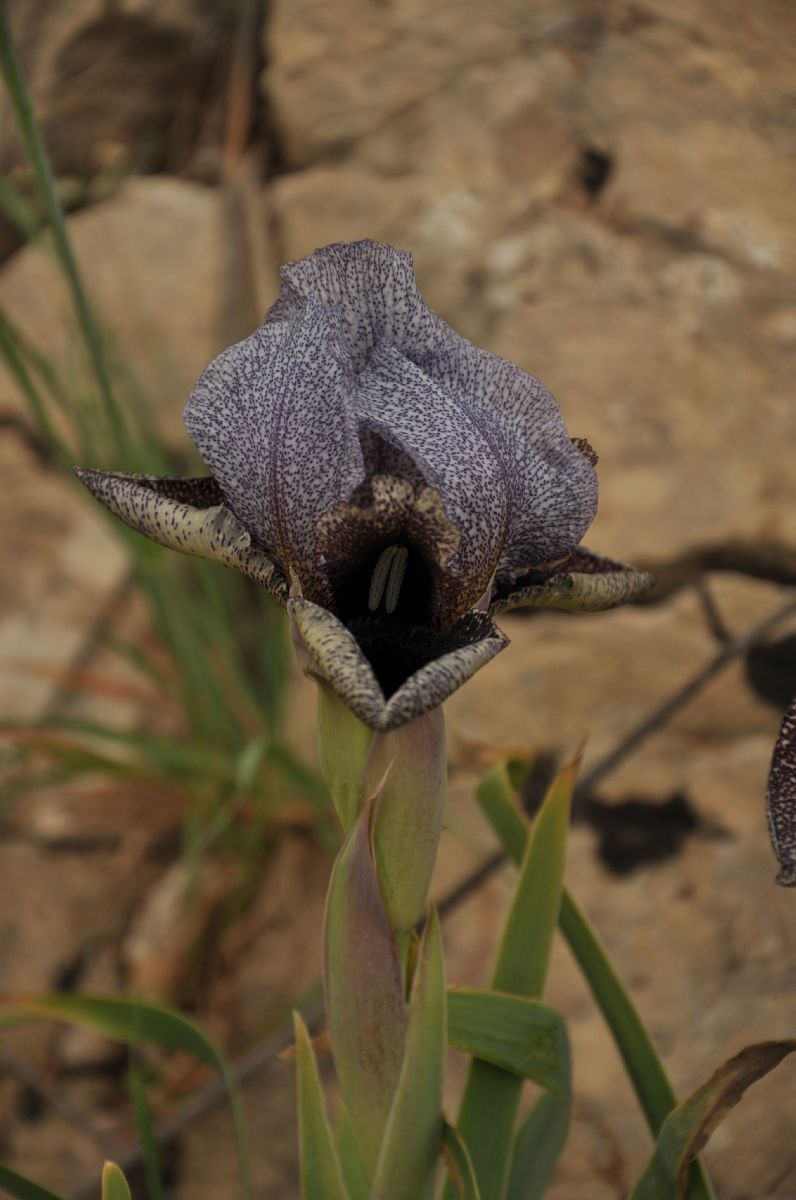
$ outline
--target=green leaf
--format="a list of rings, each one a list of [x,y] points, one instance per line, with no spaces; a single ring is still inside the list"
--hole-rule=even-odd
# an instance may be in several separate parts
[[[432,1200],[443,1125],[442,1112],[442,1091],[446,1034],[446,1005],[442,948],[438,916],[433,911],[423,934],[409,1002],[404,1062],[385,1132],[372,1192],[372,1200],[393,1200],[404,1196],[419,1200]]]
[[[530,823],[515,801],[515,789],[511,780],[511,765],[506,761],[491,768],[478,783],[476,790],[476,800],[503,848],[517,866],[522,862],[530,829]]]
[[[527,1078],[562,1097],[567,1096],[569,1067],[566,1029],[561,1016],[549,1007],[525,997],[481,989],[454,988],[448,990],[448,1040],[451,1045],[475,1058],[483,1060],[521,1077]]]
[[[406,1014],[401,967],[378,885],[370,843],[369,826],[372,808],[368,805],[356,821],[337,858],[330,878],[325,921],[325,967],[327,1016],[336,1072],[367,1179],[372,1181],[404,1058]]]
[[[748,1046],[722,1066],[710,1080],[670,1113],[662,1127],[652,1159],[631,1194],[630,1200],[680,1200],[686,1193],[688,1163],[704,1146],[711,1134],[731,1109],[738,1103],[749,1086],[772,1070],[788,1055],[796,1050],[796,1039],[760,1043]]]
[[[470,1155],[464,1142],[455,1128],[446,1123],[444,1127],[442,1149],[450,1180],[449,1185],[456,1200],[480,1200],[480,1195]]]
[[[70,290],[76,319],[95,375],[106,415],[118,450],[125,446],[125,424],[109,380],[101,331],[90,305],[70,241],[62,207],[58,198],[51,167],[34,113],[19,59],[12,40],[4,2],[0,2],[0,71],[4,78],[21,142],[35,177],[40,196],[53,237],[57,259]]]
[[[538,815],[526,847],[518,883],[499,950],[491,987],[495,990],[538,999],[543,991],[560,904],[570,806],[578,764],[573,763],[562,771],[552,785]],[[470,1152],[483,1200],[503,1200],[508,1180],[515,1123],[523,1081],[518,1076],[478,1059],[472,1062],[462,1102],[457,1127]],[[446,1200],[452,1200],[453,1192],[450,1183],[445,1192]]]
[[[548,1093],[539,1098],[516,1134],[507,1195],[507,1200],[542,1200],[567,1140],[571,1117],[571,1101],[569,1097],[563,1099]]]
[[[299,1136],[299,1154],[301,1173],[301,1200],[349,1200],[331,1130],[328,1122],[315,1054],[305,1025],[300,1015],[294,1012],[298,1090]]]
[[[534,997],[542,996],[560,907],[570,807],[578,766],[577,761],[563,769],[554,782],[534,823],[521,868],[520,876],[500,948],[493,978],[493,987],[498,990]]]
[[[86,1028],[105,1036],[133,1045],[157,1045],[170,1050],[183,1052],[191,1055],[217,1071],[226,1085],[236,1137],[243,1196],[251,1197],[250,1167],[244,1118],[235,1080],[224,1058],[211,1041],[199,1028],[180,1014],[154,1004],[111,997],[80,995],[53,995],[49,996],[3,999],[0,1003],[0,1026],[19,1024],[20,1018],[58,1020]]]
[[[630,997],[616,974],[599,939],[566,887],[563,891],[559,916],[559,926],[604,1017],[619,1051],[653,1136],[657,1135],[667,1115],[677,1104],[676,1096],[646,1029]],[[518,865],[523,861],[531,825],[518,805],[506,770],[495,768],[482,780],[477,792],[478,801],[508,856]],[[701,1164],[697,1162],[692,1165],[689,1200],[710,1200],[711,1191]]]
[[[344,1105],[341,1105],[335,1139],[335,1143],[345,1182],[351,1200],[370,1200],[370,1189],[362,1167],[350,1120]]]
[[[101,1200],[132,1200],[130,1190],[126,1180],[120,1168],[111,1162],[106,1162],[103,1167],[102,1174],[102,1181]]]
[[[142,1073],[134,1063],[127,1072],[127,1088],[133,1104],[148,1192],[148,1200],[166,1200],[162,1184],[158,1147]]]
[[[62,1200],[58,1195],[26,1178],[5,1165],[0,1164],[0,1190],[19,1200]]]

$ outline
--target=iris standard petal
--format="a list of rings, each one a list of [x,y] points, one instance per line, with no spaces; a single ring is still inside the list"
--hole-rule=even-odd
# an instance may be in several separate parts
[[[576,547],[594,519],[597,507],[598,489],[593,455],[580,449],[569,436],[556,401],[540,381],[511,362],[476,347],[447,326],[447,335],[432,351],[410,354],[424,372],[438,383],[486,410],[502,427],[507,448],[505,460],[508,487],[512,500],[511,523],[499,571],[507,577],[538,562],[561,557]]]
[[[452,622],[474,606],[490,583],[507,536],[509,508],[497,431],[477,408],[449,390],[436,385],[396,349],[382,342],[374,350],[366,369],[357,378],[356,406],[361,424],[406,453],[440,497],[446,516],[461,535],[460,545],[446,568],[456,587],[448,593],[444,623]]]
[[[437,641],[439,655],[430,658],[405,678],[395,690],[386,696],[372,664],[363,652],[359,639],[327,610],[299,597],[288,602],[288,611],[293,623],[301,665],[307,674],[325,680],[340,698],[363,723],[380,732],[387,732],[409,722],[440,705],[469,678],[507,645],[508,641],[484,613],[471,613]],[[413,631],[407,631],[406,647],[411,645]]]
[[[343,331],[356,372],[364,369],[375,345],[382,340],[401,348],[412,347],[419,352],[430,352],[444,337],[444,323],[426,305],[419,293],[413,272],[411,255],[370,239],[352,243],[336,243],[318,250],[310,256],[283,266],[281,270],[282,292],[267,316],[268,322],[290,320],[309,298],[314,297],[327,305],[339,306]]]
[[[127,525],[163,546],[191,555],[209,559],[238,570],[265,588],[282,606],[287,602],[288,588],[281,570],[263,551],[252,546],[251,536],[232,512],[224,506],[220,490],[214,478],[176,479],[142,475],[131,475],[76,468],[77,475],[94,496]]]
[[[185,423],[189,433],[222,488],[227,504],[282,565],[286,574],[297,578],[305,594],[328,599],[328,589],[318,558],[315,535],[318,518],[355,489],[365,475],[352,397],[352,370],[336,314],[312,298],[284,324],[263,326],[249,338],[224,352],[204,371],[185,408]]]
[[[652,575],[580,547],[562,563],[545,571],[531,572],[512,586],[497,585],[488,611],[492,616],[521,607],[538,607],[587,612],[604,611],[634,600],[648,592],[654,585],[655,581]]]

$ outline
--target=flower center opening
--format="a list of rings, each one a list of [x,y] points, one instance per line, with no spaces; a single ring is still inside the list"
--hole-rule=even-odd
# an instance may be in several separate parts
[[[340,617],[356,638],[369,661],[386,696],[393,694],[409,676],[435,656],[433,646],[438,635],[432,625],[434,590],[433,575],[423,556],[410,541],[377,545],[363,554],[361,560],[339,580],[334,590]]]
[[[377,612],[382,604],[388,616],[394,614],[397,608],[401,587],[405,576],[409,551],[403,545],[391,545],[384,549],[378,559],[371,580],[368,598],[368,607],[371,612]]]
[[[410,544],[395,542],[386,545],[382,544],[364,552],[359,562],[337,579],[334,594],[339,614],[345,624],[364,620],[385,627],[403,628],[426,625],[431,622],[433,583],[432,575],[421,554]]]

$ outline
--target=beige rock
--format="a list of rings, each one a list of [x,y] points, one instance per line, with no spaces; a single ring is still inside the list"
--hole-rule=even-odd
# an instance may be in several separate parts
[[[195,970],[210,923],[217,915],[234,882],[235,864],[205,857],[197,866],[179,859],[158,879],[132,921],[124,939],[121,954],[131,992],[164,999],[177,998],[191,989],[191,972]]]
[[[88,289],[113,346],[114,377],[119,402],[129,410],[145,395],[164,435],[186,448],[180,413],[188,393],[199,373],[218,349],[222,263],[222,203],[217,192],[175,180],[152,178],[130,181],[115,199],[73,217],[69,224],[78,260],[85,272]],[[23,719],[40,713],[52,691],[53,681],[77,654],[97,614],[111,601],[125,574],[127,559],[112,528],[76,481],[42,469],[13,431],[5,432],[1,449],[7,502],[0,506],[0,542],[7,560],[18,564],[16,570],[4,572],[0,598],[0,657],[4,664],[3,709]],[[73,322],[67,292],[49,254],[33,244],[15,256],[0,272],[0,304],[27,338],[40,348],[61,373],[73,403],[81,403],[81,388],[94,386]],[[22,413],[24,404],[6,367],[0,371],[0,408]]]
[[[291,162],[303,165],[335,152],[444,90],[472,65],[497,63],[521,45],[558,29],[572,6],[526,5],[514,0],[487,7],[472,0],[463,5],[447,1],[429,8],[418,0],[378,7],[361,0],[347,0],[343,5],[305,0],[283,0],[275,5],[267,33],[268,67],[264,82],[282,132],[284,145]]]
[[[168,429],[174,430],[188,392],[203,368],[219,349],[217,326],[221,279],[223,227],[219,194],[207,188],[174,179],[153,177],[128,181],[114,199],[75,215],[68,223],[74,247],[90,295],[120,362],[117,382],[123,402],[129,404],[139,388]],[[68,295],[49,254],[33,244],[15,256],[0,273],[0,302],[24,335],[40,346],[74,383],[87,377],[82,347],[74,332]],[[0,379],[0,396],[10,392],[6,375]]]

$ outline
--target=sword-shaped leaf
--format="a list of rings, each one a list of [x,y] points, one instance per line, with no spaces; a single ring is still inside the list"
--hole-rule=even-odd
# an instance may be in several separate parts
[[[612,966],[600,940],[568,890],[564,887],[559,918],[560,928],[601,1010],[622,1058],[651,1132],[656,1136],[667,1115],[678,1104],[675,1093],[639,1014]],[[483,778],[477,792],[479,804],[509,857],[517,864],[522,863],[530,831],[530,823],[518,806],[506,767],[496,767]],[[697,1161],[692,1164],[688,1200],[710,1200],[712,1193],[701,1164]]]
[[[236,1084],[225,1059],[199,1027],[178,1013],[148,1002],[130,1001],[118,997],[58,995],[4,999],[0,1003],[0,1028],[32,1019],[53,1019],[86,1028],[109,1038],[136,1045],[156,1045],[191,1055],[217,1071],[226,1086],[235,1130],[243,1195],[248,1198],[251,1194],[250,1171],[245,1124]]]
[[[577,762],[566,767],[555,780],[536,819],[526,847],[518,883],[503,936],[492,981],[493,990],[537,998],[542,994],[561,901],[566,840],[571,800],[577,769]],[[503,1200],[508,1180],[515,1123],[523,1081],[517,1075],[476,1058],[471,1065],[457,1127],[469,1149],[483,1200]],[[454,1200],[450,1182],[445,1193],[446,1200]]]
[[[362,1167],[350,1119],[343,1105],[341,1107],[335,1137],[335,1144],[347,1190],[351,1200],[370,1200],[370,1189]]]
[[[18,1200],[62,1200],[58,1195],[25,1177],[5,1165],[0,1164],[0,1191]]]
[[[294,1013],[298,1091],[299,1135],[299,1154],[301,1174],[301,1200],[349,1200],[331,1130],[328,1121],[314,1051],[305,1024],[298,1013]]]
[[[566,1028],[560,1015],[548,1006],[521,996],[480,989],[454,988],[448,990],[448,1043],[465,1053],[532,1081],[563,1098],[567,1094],[569,1069]]]
[[[454,1200],[480,1200],[480,1195],[470,1155],[461,1137],[454,1127],[446,1123],[444,1128],[442,1149],[450,1180],[449,1186],[453,1189]]]
[[[336,1071],[366,1176],[372,1181],[404,1058],[406,1015],[400,964],[377,881],[369,831],[372,807],[370,803],[357,819],[337,859],[330,880],[325,919],[325,967],[327,1016]]]
[[[372,1192],[372,1200],[398,1200],[403,1197],[411,1197],[415,1200],[432,1200],[443,1128],[442,1107],[442,1089],[446,1035],[446,1005],[441,937],[437,915],[432,913],[425,930],[418,954],[408,1011],[404,1062],[386,1129]]]
[[[559,1095],[548,1092],[539,1098],[521,1125],[515,1137],[510,1175],[506,1200],[540,1200],[544,1196],[556,1165],[563,1151],[568,1136],[571,1116],[571,1075],[569,1049],[567,1043],[565,1070],[566,1084],[564,1092]]]
[[[102,1174],[102,1181],[101,1200],[132,1200],[130,1190],[126,1180],[120,1168],[111,1162],[106,1162],[103,1167]]]
[[[652,1158],[631,1194],[630,1200],[679,1200],[686,1195],[689,1163],[704,1146],[711,1134],[731,1109],[738,1103],[749,1086],[772,1070],[788,1055],[796,1049],[796,1040],[781,1040],[750,1045],[724,1064],[711,1079],[671,1112],[663,1124]]]

